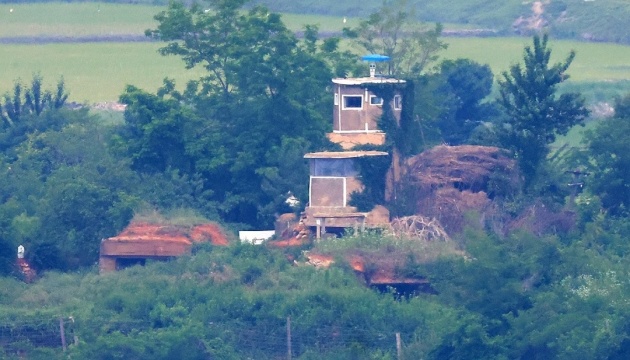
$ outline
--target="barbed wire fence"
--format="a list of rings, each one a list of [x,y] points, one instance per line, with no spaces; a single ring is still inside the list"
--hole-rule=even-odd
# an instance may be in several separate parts
[[[317,354],[324,354],[340,350],[365,349],[377,350],[399,360],[404,360],[404,350],[405,336],[398,332],[384,332],[373,328],[339,324],[319,324],[315,327],[301,323],[290,318],[285,318],[259,324],[232,324],[212,323],[206,324],[207,333],[228,343],[234,344],[240,356],[245,359],[292,359],[308,353]],[[78,345],[82,340],[81,331],[94,332],[96,328],[101,333],[119,332],[123,334],[131,334],[135,331],[149,331],[155,326],[150,321],[126,320],[100,320],[76,321],[72,316],[58,317],[47,316],[23,319],[0,320],[0,358],[28,358],[28,354],[39,349],[44,349],[61,354],[70,347]]]
[[[72,323],[72,318],[52,317],[36,317],[38,318],[16,319],[0,322],[0,345],[5,355],[19,355],[27,353],[31,350],[37,348],[41,348],[58,349],[62,351],[66,349],[68,344],[66,335],[70,335],[73,342],[75,341],[73,332],[66,334],[66,324]]]

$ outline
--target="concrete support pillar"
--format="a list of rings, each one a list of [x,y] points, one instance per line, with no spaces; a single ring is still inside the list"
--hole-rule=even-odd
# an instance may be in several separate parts
[[[100,256],[99,261],[99,273],[104,273],[116,271],[116,259],[115,257],[105,256]]]

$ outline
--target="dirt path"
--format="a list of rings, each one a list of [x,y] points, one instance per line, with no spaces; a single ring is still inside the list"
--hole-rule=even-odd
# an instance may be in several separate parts
[[[66,36],[31,36],[9,37],[0,37],[0,44],[21,44],[32,45],[58,43],[82,43],[105,42],[148,42],[152,40],[143,35],[114,35],[110,36],[106,35],[82,36],[78,37]]]
[[[80,36],[28,36],[0,37],[0,44],[38,45],[60,43],[89,43],[112,42],[122,43],[127,42],[150,42],[155,41],[143,35],[133,34],[122,34],[118,35],[102,35]],[[492,29],[444,29],[443,35],[453,37],[478,37],[497,36],[497,31]],[[327,38],[335,36],[341,36],[341,32],[319,32],[320,38]],[[304,34],[300,31],[295,33],[298,38],[302,38]]]

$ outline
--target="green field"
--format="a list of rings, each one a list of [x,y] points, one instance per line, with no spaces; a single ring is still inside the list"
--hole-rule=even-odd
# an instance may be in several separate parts
[[[132,84],[150,90],[155,90],[166,76],[176,79],[181,83],[188,79],[197,78],[202,74],[202,70],[186,70],[183,63],[177,57],[163,57],[158,54],[159,43],[72,43],[68,44],[27,45],[0,45],[0,66],[3,70],[0,74],[0,94],[8,91],[16,79],[29,80],[33,73],[39,72],[51,86],[59,77],[63,76],[71,93],[71,100],[82,102],[115,101],[126,84]],[[572,48],[576,48],[577,56],[569,72],[571,76],[571,84],[585,88],[584,84],[600,87],[612,87],[618,92],[630,91],[625,84],[630,81],[630,47],[607,44],[583,43],[564,41],[553,41],[552,47],[559,60]],[[448,38],[449,49],[443,54],[443,58],[452,58],[463,57],[489,64],[495,73],[507,70],[510,64],[518,62],[521,58],[523,45],[528,43],[529,39],[517,38]]]
[[[162,84],[162,79],[167,76],[183,82],[187,79],[198,78],[202,72],[195,70],[186,70],[182,61],[176,57],[163,57],[157,53],[160,43],[74,43],[72,44],[23,45],[0,45],[0,66],[3,70],[0,74],[0,93],[4,93],[12,87],[14,80],[20,78],[23,82],[30,80],[35,72],[43,75],[46,85],[54,86],[58,78],[63,77],[70,92],[70,101],[85,102],[116,101],[127,83],[153,91]]]
[[[101,42],[97,43],[31,44],[0,44],[0,94],[10,90],[15,80],[28,81],[34,73],[40,73],[52,87],[59,77],[63,76],[71,93],[71,101],[86,102],[115,101],[126,84],[132,84],[153,92],[166,76],[176,79],[180,84],[189,79],[197,78],[202,74],[202,70],[187,70],[178,58],[161,56],[155,51],[160,47],[160,43],[138,42]],[[142,35],[145,29],[156,26],[151,17],[163,8],[150,6],[88,3],[46,3],[42,4],[0,4],[0,38],[50,36],[70,37]],[[571,79],[567,87],[597,94],[589,96],[597,100],[630,91],[630,46],[601,43],[591,43],[551,40],[555,61],[560,61],[574,48],[577,52],[577,56],[569,71]],[[523,46],[532,40],[528,38],[509,37],[505,38],[446,38],[450,48],[441,54],[441,58],[468,58],[490,66],[496,75],[522,59]],[[342,17],[333,17],[298,15],[285,15],[284,20],[291,29],[298,30],[308,23],[318,24],[322,32],[340,31],[343,26],[352,26],[359,21],[355,18],[348,18],[345,24]]]
[[[165,7],[138,5],[128,5],[97,3],[37,3],[35,4],[0,4],[0,37],[41,36],[78,36],[143,34],[145,29],[154,27],[156,23],[152,16]]]
[[[72,37],[83,36],[140,35],[147,29],[157,26],[152,16],[166,7],[160,6],[112,4],[107,3],[39,3],[35,4],[0,4],[0,37],[62,36]],[[288,28],[297,31],[302,29],[305,24],[317,24],[322,32],[341,32],[344,27],[352,27],[357,25],[361,19],[352,17],[346,17],[336,16],[284,14],[283,19]],[[471,25],[461,24],[444,24],[447,29],[462,29],[471,28]]]
[[[625,80],[630,80],[630,46],[602,43],[591,43],[552,39],[549,43],[552,50],[552,61],[563,61],[572,49],[576,51],[576,57],[568,71],[571,77],[571,81],[580,82],[593,82],[597,81],[606,82]],[[502,37],[498,38],[448,38],[449,48],[441,56],[445,58],[456,58],[460,57],[469,58],[484,64],[489,64],[495,74],[509,69],[509,65],[522,61],[524,46],[531,44],[531,39],[516,37]]]
[[[75,37],[82,36],[142,35],[146,29],[155,27],[157,23],[153,19],[153,15],[166,8],[162,6],[131,5],[100,3],[38,3],[34,4],[0,4],[0,37],[59,36]],[[301,30],[305,24],[317,24],[323,32],[340,32],[344,26],[356,26],[360,20],[356,18],[348,18],[343,23],[343,17],[308,15],[286,14],[283,19],[288,27],[293,30]]]

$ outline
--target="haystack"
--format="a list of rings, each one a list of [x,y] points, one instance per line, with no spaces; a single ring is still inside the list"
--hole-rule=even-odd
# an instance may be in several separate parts
[[[407,160],[404,168],[405,178],[404,182],[413,188],[416,206],[415,213],[426,217],[438,219],[441,224],[448,233],[455,233],[461,231],[465,224],[465,214],[470,211],[475,211],[481,213],[492,211],[492,204],[491,200],[495,192],[499,187],[503,192],[507,188],[517,188],[520,180],[515,161],[509,157],[505,150],[495,147],[466,145],[456,146],[440,145]]]

